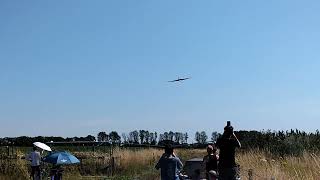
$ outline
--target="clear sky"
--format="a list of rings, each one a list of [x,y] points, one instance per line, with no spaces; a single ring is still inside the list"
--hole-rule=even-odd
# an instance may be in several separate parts
[[[227,120],[231,120],[236,129],[251,130],[270,129],[274,130],[296,128],[307,131],[313,131],[320,127],[320,23],[320,1],[271,0],[265,1],[250,0],[210,1],[161,0],[121,1],[89,1],[85,0],[47,1],[40,0],[26,1],[1,0],[0,5],[0,137],[28,135],[82,136],[99,132],[115,130],[120,133],[138,129],[161,132],[171,130],[175,131],[190,132],[205,130],[209,133],[222,130]],[[167,83],[172,79],[189,76],[193,79],[180,83]]]

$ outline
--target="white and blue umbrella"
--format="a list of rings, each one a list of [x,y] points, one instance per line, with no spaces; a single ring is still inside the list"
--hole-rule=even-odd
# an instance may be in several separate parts
[[[55,152],[48,155],[43,158],[43,161],[46,162],[51,163],[57,165],[62,165],[73,164],[80,163],[79,159],[78,159],[73,155],[67,152],[63,151],[61,152]]]

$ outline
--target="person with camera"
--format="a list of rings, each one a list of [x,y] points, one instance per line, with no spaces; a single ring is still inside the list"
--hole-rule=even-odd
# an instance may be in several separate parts
[[[219,174],[219,180],[236,180],[238,175],[238,167],[235,161],[235,154],[236,148],[241,148],[241,144],[237,137],[234,133],[233,128],[231,125],[230,120],[229,122],[228,120],[227,125],[224,129],[224,131],[223,135],[219,138],[218,139],[216,144],[219,149],[220,149],[219,160],[218,168]]]

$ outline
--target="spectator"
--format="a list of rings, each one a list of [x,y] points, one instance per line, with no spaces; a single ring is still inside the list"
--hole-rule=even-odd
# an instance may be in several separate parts
[[[233,127],[231,126],[230,121],[229,122],[228,120],[227,125],[224,129],[224,133],[223,133],[222,137],[218,138],[216,145],[220,150],[218,170],[219,170],[219,180],[236,180],[238,175],[238,167],[235,161],[235,152],[236,148],[240,148],[241,146],[240,142],[236,136],[233,131]]]
[[[214,145],[208,145],[207,148],[207,153],[208,153],[205,157],[204,155],[203,162],[205,167],[206,175],[206,179],[211,180],[216,180],[217,176],[218,168],[218,161],[219,157],[216,152],[217,150],[216,146]]]
[[[174,154],[173,147],[170,145],[166,145],[165,150],[165,152],[161,157],[155,167],[157,170],[160,169],[161,169],[161,180],[179,180],[179,174],[182,168],[182,163],[178,157]]]
[[[31,178],[35,180],[40,180],[40,167],[41,155],[39,151],[38,151],[36,147],[33,147],[33,152],[31,152],[30,156],[29,154],[29,159],[31,162]]]

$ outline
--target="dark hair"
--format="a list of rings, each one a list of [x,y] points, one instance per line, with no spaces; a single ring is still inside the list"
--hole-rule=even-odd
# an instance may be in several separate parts
[[[167,154],[171,154],[169,155],[173,154],[173,149],[172,145],[168,144],[166,145],[165,146],[165,153]]]
[[[33,148],[34,151],[38,149],[37,148],[35,145]]]

